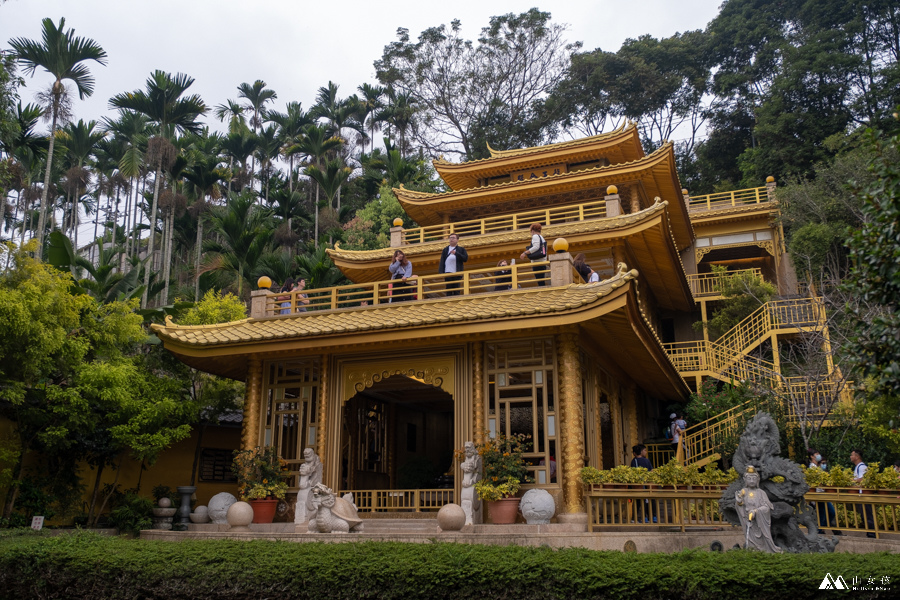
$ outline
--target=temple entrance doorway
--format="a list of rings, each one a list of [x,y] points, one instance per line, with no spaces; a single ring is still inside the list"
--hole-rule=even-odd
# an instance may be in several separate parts
[[[446,391],[405,375],[392,375],[357,393],[344,404],[341,431],[341,489],[359,492],[368,490],[453,489],[452,469],[454,445],[454,398]]]

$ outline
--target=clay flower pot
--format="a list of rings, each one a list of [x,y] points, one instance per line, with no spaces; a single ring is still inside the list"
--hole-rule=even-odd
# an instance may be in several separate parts
[[[253,523],[272,523],[274,518],[279,500],[276,498],[266,498],[268,499],[249,500],[249,503],[253,509]]]
[[[489,518],[493,524],[511,524],[515,523],[520,499],[516,497],[510,498],[503,498],[497,501],[490,502],[486,502],[488,509]]]

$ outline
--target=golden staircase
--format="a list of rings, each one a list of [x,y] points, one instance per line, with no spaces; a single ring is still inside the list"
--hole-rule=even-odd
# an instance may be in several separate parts
[[[737,384],[752,382],[771,388],[784,403],[790,420],[824,416],[823,412],[830,407],[828,399],[833,397],[835,386],[841,386],[839,392],[842,403],[850,400],[850,391],[842,382],[839,370],[828,361],[830,371],[824,380],[812,383],[801,377],[786,377],[781,374],[776,336],[819,331],[827,344],[829,339],[821,297],[772,300],[763,305],[714,342],[703,340],[663,344],[670,358],[684,379],[694,379],[698,389],[703,378],[715,378],[721,381]],[[683,464],[705,465],[721,458],[715,450],[722,437],[736,434],[757,406],[746,403],[692,426],[685,431],[676,456]],[[767,340],[772,342],[774,362],[749,354]],[[651,453],[658,456],[671,455],[672,444],[654,444]],[[801,398],[802,402],[791,402],[790,397]]]

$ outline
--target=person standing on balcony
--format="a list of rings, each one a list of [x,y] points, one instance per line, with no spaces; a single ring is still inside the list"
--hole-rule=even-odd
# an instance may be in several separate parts
[[[593,271],[590,266],[586,263],[586,259],[584,253],[578,253],[574,259],[573,266],[582,278],[585,283],[589,283],[591,274]]]
[[[530,226],[531,240],[531,245],[521,254],[520,259],[528,258],[533,263],[543,263],[547,261],[547,245],[546,240],[541,236],[542,226],[540,223],[535,223]],[[547,271],[550,267],[546,265],[536,265],[533,269],[539,286],[546,286]]]
[[[281,309],[278,313],[283,315],[290,314],[291,310],[290,309],[291,304],[290,299],[290,295],[277,296],[276,300],[280,302]],[[290,276],[285,281],[280,291],[284,294],[288,294],[293,290],[294,282]]]
[[[509,291],[512,287],[512,279],[511,272],[507,260],[500,260],[497,265],[499,270],[495,272],[495,284],[494,291],[496,292]]]
[[[458,236],[455,232],[449,235],[449,245],[443,249],[440,260],[439,269],[439,273],[461,273],[464,269],[464,263],[469,259],[466,250],[462,247],[458,245]],[[459,294],[459,282],[463,276],[446,277],[447,296],[454,296]]]
[[[389,270],[392,276],[392,291],[391,302],[398,302],[410,300],[412,297],[412,290],[410,290],[409,280],[416,279],[412,272],[412,264],[407,258],[402,250],[395,250],[392,262],[389,266]]]
[[[308,294],[302,293],[306,285],[306,280],[302,278],[294,284],[292,291],[297,293],[296,298],[296,312],[307,312],[306,304],[307,306],[309,303]]]
[[[633,458],[629,466],[633,468],[638,467],[645,468],[648,472],[653,469],[652,465],[648,458],[648,451],[646,445],[642,444],[638,444],[632,447]],[[638,502],[636,506],[636,515],[639,522],[649,523],[651,515],[649,499],[644,499],[643,503]],[[658,520],[654,514],[653,521],[655,522]]]

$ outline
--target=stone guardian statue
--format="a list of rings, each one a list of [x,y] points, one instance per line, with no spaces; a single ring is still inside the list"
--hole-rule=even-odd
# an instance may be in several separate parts
[[[315,511],[311,508],[309,495],[311,489],[322,482],[322,476],[323,466],[319,458],[312,448],[306,448],[303,453],[304,457],[304,461],[299,468],[299,488],[295,508],[295,524],[299,525],[310,521]]]
[[[482,473],[482,460],[473,442],[467,441],[464,445],[464,459],[460,466],[463,473],[461,499],[461,506],[466,517],[465,525],[481,524],[483,520],[482,513],[482,503],[475,490],[475,483],[481,479]]]

